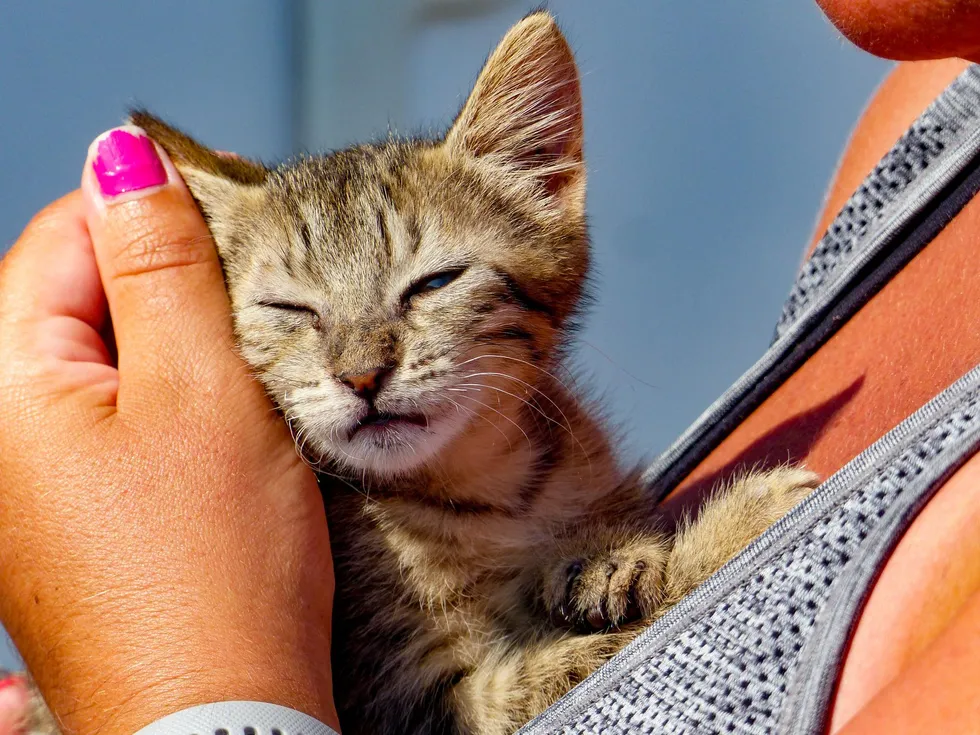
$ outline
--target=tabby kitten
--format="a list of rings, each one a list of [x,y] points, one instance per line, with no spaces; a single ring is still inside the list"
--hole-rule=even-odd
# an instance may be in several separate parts
[[[621,469],[597,411],[563,375],[562,360],[583,299],[589,262],[580,84],[571,50],[548,12],[534,12],[512,28],[488,60],[459,116],[442,140],[393,140],[299,160],[274,169],[212,152],[142,111],[132,119],[169,152],[208,219],[224,265],[240,349],[283,413],[305,455],[322,471],[338,583],[334,661],[336,698],[345,735],[509,734],[558,699],[791,508],[814,484],[813,474],[790,467],[746,476],[708,502],[697,519],[671,534],[644,493],[638,474]]]

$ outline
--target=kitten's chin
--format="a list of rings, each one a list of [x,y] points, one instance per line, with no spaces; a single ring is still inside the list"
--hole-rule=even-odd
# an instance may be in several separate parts
[[[390,478],[414,473],[433,461],[442,449],[465,427],[466,417],[459,414],[453,413],[419,421],[418,417],[392,418],[382,421],[372,421],[360,425],[350,432],[346,440],[331,441],[325,449],[340,464],[359,473],[366,472],[380,478]]]

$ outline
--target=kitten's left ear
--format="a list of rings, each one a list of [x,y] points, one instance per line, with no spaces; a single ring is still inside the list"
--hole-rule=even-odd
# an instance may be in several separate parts
[[[226,221],[232,212],[262,197],[264,191],[262,186],[268,175],[268,169],[258,163],[236,156],[219,154],[196,141],[184,133],[141,109],[137,109],[130,112],[130,121],[141,128],[166,151],[183,178],[202,211],[214,230],[214,224]],[[215,232],[216,238],[221,233]]]
[[[584,179],[582,103],[578,73],[571,49],[549,12],[539,11],[527,16],[509,31],[487,61],[471,94],[446,137],[445,144],[452,150],[491,160],[515,171],[532,175],[549,195],[582,200],[584,193]]]

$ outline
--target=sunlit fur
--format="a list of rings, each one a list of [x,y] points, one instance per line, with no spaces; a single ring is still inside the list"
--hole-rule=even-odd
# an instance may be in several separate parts
[[[414,142],[392,142],[304,160],[272,173],[249,206],[262,213],[258,223],[243,215],[246,232],[222,246],[242,352],[283,410],[303,448],[311,457],[384,479],[421,471],[440,454],[452,454],[489,431],[494,444],[507,441],[482,419],[482,405],[506,404],[515,379],[535,385],[540,368],[548,369],[581,287],[588,250],[582,213],[567,217],[550,202],[536,202],[519,186],[508,186],[506,178],[484,170],[481,163],[448,147]],[[395,365],[374,404],[380,412],[425,414],[428,427],[401,426],[383,436],[348,435],[369,407],[335,376],[364,371],[380,365]],[[441,290],[403,297],[417,280],[454,268],[466,270]],[[307,314],[271,308],[263,303],[283,300],[309,306],[318,312],[319,330]]]
[[[241,352],[285,416],[305,457],[322,472],[338,584],[334,646],[336,696],[345,735],[509,734],[571,688],[790,508],[814,484],[811,474],[788,468],[742,477],[675,534],[662,527],[635,474],[621,469],[597,412],[578,392],[561,361],[583,299],[589,263],[579,81],[571,51],[549,14],[538,11],[516,25],[492,54],[455,123],[441,141],[393,140],[300,160],[269,170],[248,160],[219,156],[143,112],[132,117],[170,153],[210,223],[225,270]],[[357,429],[370,407],[342,378],[367,374],[380,366],[389,370],[375,398],[375,410],[425,419]],[[434,275],[448,274],[433,290],[423,288]]]

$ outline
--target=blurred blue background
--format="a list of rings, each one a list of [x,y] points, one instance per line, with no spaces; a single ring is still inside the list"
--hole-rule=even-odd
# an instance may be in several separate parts
[[[626,429],[627,456],[651,455],[661,450],[764,351],[808,239],[836,160],[861,109],[890,66],[842,42],[811,0],[756,0],[750,3],[694,3],[681,0],[554,0],[550,3],[579,57],[585,103],[590,212],[596,259],[596,306],[584,332],[577,360],[607,400],[612,418]],[[0,7],[0,99],[3,137],[0,159],[0,253],[8,247],[37,209],[76,186],[88,142],[104,129],[119,123],[128,105],[143,104],[213,146],[273,161],[296,151],[331,149],[380,133],[440,130],[452,119],[494,43],[533,3],[504,0],[150,0],[56,1],[6,0]],[[0,632],[0,667],[14,665],[16,653]]]

